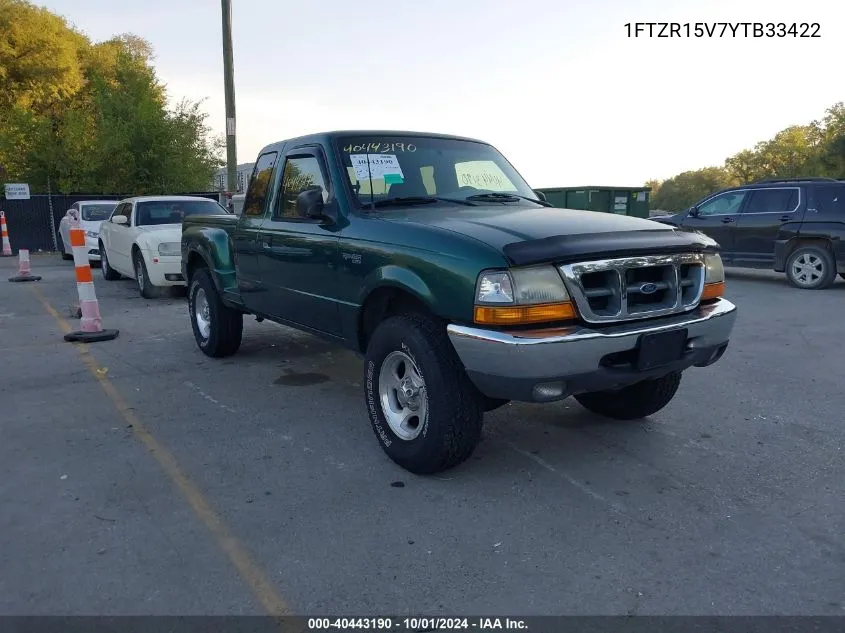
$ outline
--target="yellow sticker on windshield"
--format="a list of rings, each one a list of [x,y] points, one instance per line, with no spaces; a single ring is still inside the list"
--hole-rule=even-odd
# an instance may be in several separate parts
[[[486,160],[479,160],[454,164],[459,186],[467,186],[497,192],[514,191],[518,190],[494,161]]]

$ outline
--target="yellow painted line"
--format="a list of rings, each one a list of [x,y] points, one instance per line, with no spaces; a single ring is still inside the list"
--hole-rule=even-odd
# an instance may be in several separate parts
[[[289,609],[261,568],[213,508],[197,485],[193,483],[181,468],[173,454],[151,434],[106,375],[101,369],[85,344],[74,344],[79,352],[83,363],[92,375],[99,383],[120,414],[130,426],[133,433],[155,459],[171,481],[176,486],[197,516],[214,537],[218,545],[235,567],[243,581],[248,585],[269,615],[281,616],[289,613]],[[73,331],[70,325],[51,305],[38,287],[31,287],[39,301],[65,334]]]

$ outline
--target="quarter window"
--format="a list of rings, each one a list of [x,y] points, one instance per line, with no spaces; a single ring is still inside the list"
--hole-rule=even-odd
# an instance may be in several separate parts
[[[780,188],[778,189],[763,189],[753,191],[750,201],[744,212],[745,214],[764,213],[789,213],[794,211],[798,205],[799,195],[799,189],[795,188]]]
[[[709,200],[698,207],[699,211],[699,216],[723,215],[737,214],[747,193],[743,191],[734,191],[732,192],[727,192]]]
[[[269,152],[260,156],[256,162],[246,195],[242,214],[248,216],[262,216],[264,213],[267,194],[270,184],[272,174],[278,154],[277,152]]]
[[[286,161],[283,174],[282,189],[277,212],[273,215],[278,219],[305,219],[297,212],[296,205],[297,196],[303,191],[317,187],[322,188],[323,202],[327,201],[327,189],[320,163],[316,157],[310,155],[290,158]]]

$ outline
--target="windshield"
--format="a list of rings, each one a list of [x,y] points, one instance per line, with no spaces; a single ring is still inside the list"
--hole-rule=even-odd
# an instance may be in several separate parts
[[[81,210],[81,214],[82,220],[89,221],[103,221],[109,218],[117,203],[104,203],[100,204],[90,204],[82,205]]]
[[[222,206],[213,200],[179,200],[149,201],[137,203],[136,218],[136,226],[160,225],[165,224],[181,224],[183,217],[190,215],[213,215],[226,214],[227,212]]]
[[[491,197],[491,201],[519,201],[521,196],[534,200],[537,196],[504,157],[491,146],[478,142],[419,136],[393,136],[357,137],[337,138],[337,147],[348,176],[348,184],[354,196],[363,207],[373,203],[377,206],[402,206],[404,198],[409,198],[408,204],[415,204],[422,198],[464,201],[480,194],[511,194],[505,197],[499,196]],[[394,199],[397,204],[385,204]]]

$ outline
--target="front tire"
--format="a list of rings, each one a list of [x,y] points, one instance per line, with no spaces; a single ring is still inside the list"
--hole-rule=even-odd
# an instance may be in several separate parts
[[[805,246],[797,248],[789,257],[786,266],[786,273],[788,281],[797,288],[815,290],[828,288],[835,281],[836,273],[836,268],[834,260],[830,252],[827,248],[816,246]]]
[[[151,283],[143,256],[140,252],[136,250],[133,256],[133,260],[136,280],[138,284],[140,293],[143,298],[150,299],[157,298],[161,293],[161,289]]]
[[[118,280],[120,278],[120,274],[112,268],[109,263],[106,251],[102,242],[99,243],[99,248],[101,255],[101,271],[105,280],[112,281]]]
[[[218,358],[232,355],[238,350],[242,340],[243,314],[226,306],[222,301],[207,269],[199,269],[191,278],[188,294],[189,313],[196,342],[202,352],[208,356]]]
[[[593,413],[617,420],[633,420],[645,418],[664,408],[674,397],[678,389],[681,379],[681,372],[674,372],[661,378],[646,380],[615,391],[601,391],[581,394],[574,396],[581,405]]]
[[[480,440],[483,420],[483,402],[465,372],[441,324],[422,314],[408,314],[389,318],[376,329],[368,345],[365,362],[365,397],[371,423],[376,436],[385,453],[397,464],[414,474],[431,474],[454,467],[469,458]]]

